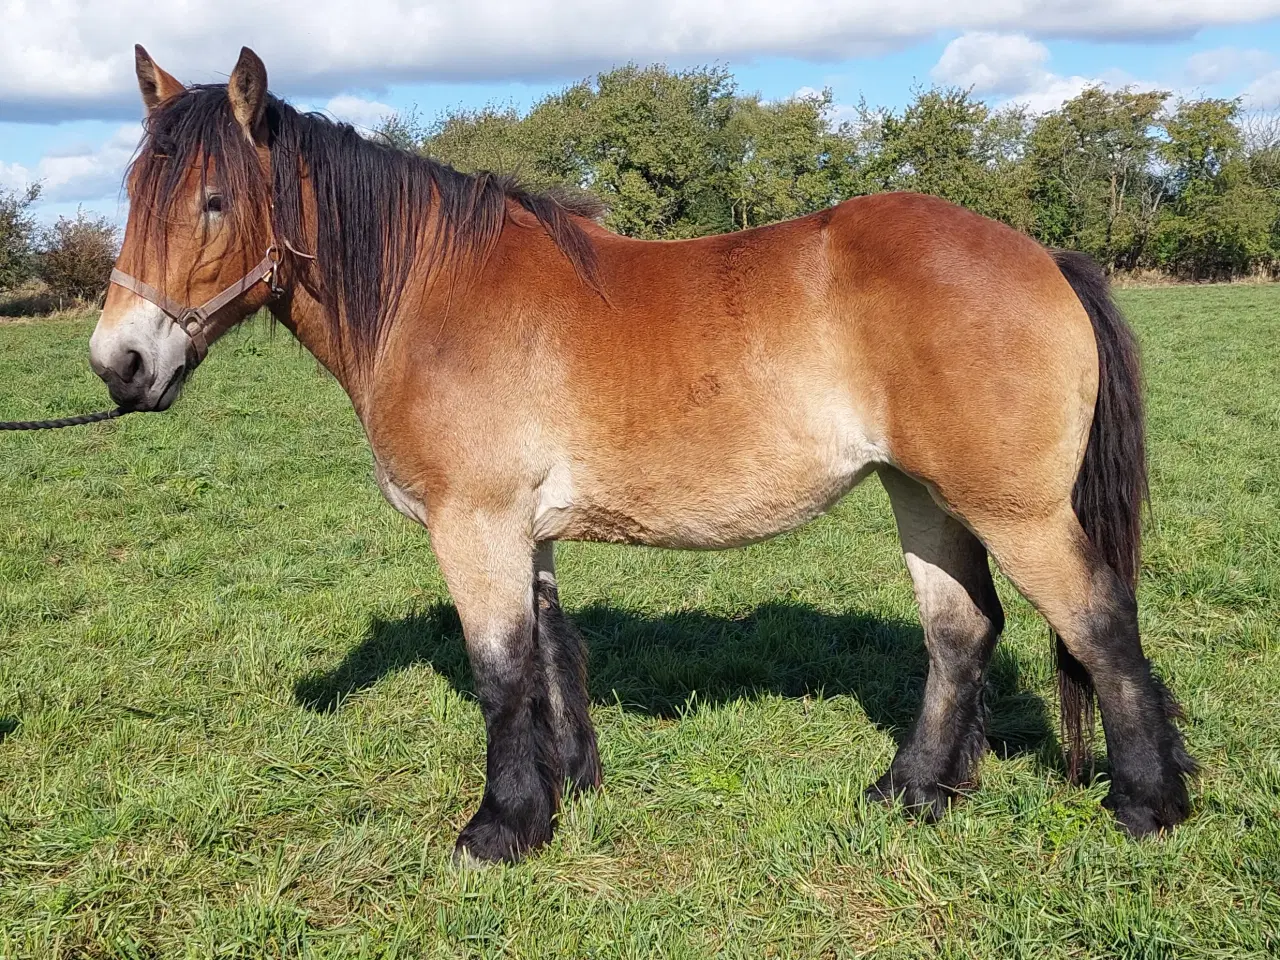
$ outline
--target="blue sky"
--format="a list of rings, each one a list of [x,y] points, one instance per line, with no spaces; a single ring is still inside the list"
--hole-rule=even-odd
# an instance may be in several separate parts
[[[110,21],[99,1],[59,5],[57,14],[26,5],[19,9],[21,44],[0,38],[0,187],[11,188],[42,178],[48,195],[37,211],[45,220],[84,207],[116,218],[124,214],[118,191],[123,169],[137,141],[140,110],[132,75],[132,39],[142,39],[158,62],[184,82],[217,82],[234,63],[241,41],[263,54],[277,94],[367,126],[385,111],[417,108],[427,119],[450,107],[511,102],[521,109],[562,85],[627,60],[723,64],[733,71],[742,89],[781,99],[805,88],[829,87],[845,110],[863,95],[872,105],[902,106],[916,86],[942,82],[968,87],[994,104],[1017,100],[1036,110],[1051,108],[1089,83],[1159,87],[1183,95],[1242,96],[1251,110],[1280,108],[1280,0],[994,0],[967,13],[942,0],[847,0],[832,14],[833,0],[735,0],[653,0],[646,4],[481,0],[465,5],[434,0],[369,0],[359,5],[313,0],[296,6],[314,25],[289,41],[262,31],[258,5],[238,0],[187,3],[183,17],[158,24],[146,4],[116,0]],[[279,0],[275,23],[289,22],[292,0]],[[237,10],[249,12],[238,30]],[[352,8],[369,14],[352,19]]]

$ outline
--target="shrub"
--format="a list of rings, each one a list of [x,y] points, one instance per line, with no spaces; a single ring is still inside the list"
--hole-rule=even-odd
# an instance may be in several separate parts
[[[93,217],[78,209],[75,218],[60,217],[56,223],[45,232],[39,259],[38,274],[60,301],[69,299],[84,302],[96,302],[105,292],[111,271],[119,249],[119,227],[107,217]]]
[[[40,194],[40,184],[36,183],[24,191],[0,191],[0,290],[15,288],[31,277],[34,270],[33,244],[35,237],[35,221],[29,214],[29,208]]]

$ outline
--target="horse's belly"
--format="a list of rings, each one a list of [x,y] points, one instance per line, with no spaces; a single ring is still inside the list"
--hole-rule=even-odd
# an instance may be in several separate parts
[[[790,530],[827,510],[886,457],[859,433],[819,443],[784,444],[752,450],[748,457],[739,449],[673,449],[668,457],[633,458],[631,470],[592,469],[563,462],[551,470],[539,490],[534,534],[540,539],[565,539],[628,543],[683,549],[716,549],[745,545]]]

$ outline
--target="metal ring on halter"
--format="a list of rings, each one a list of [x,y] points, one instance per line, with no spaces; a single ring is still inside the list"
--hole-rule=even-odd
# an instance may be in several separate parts
[[[110,281],[123,287],[157,306],[190,340],[194,348],[196,365],[202,361],[208,352],[208,332],[212,326],[212,318],[222,309],[257,283],[267,281],[273,300],[285,293],[278,281],[278,270],[281,260],[281,249],[273,242],[268,247],[261,261],[246,275],[200,306],[188,307],[175,301],[160,291],[117,268],[112,270]]]
[[[208,342],[205,332],[206,316],[202,313],[201,308],[193,308],[186,311],[176,323],[186,335],[190,341],[196,357],[195,363],[198,365],[206,357],[208,350]]]

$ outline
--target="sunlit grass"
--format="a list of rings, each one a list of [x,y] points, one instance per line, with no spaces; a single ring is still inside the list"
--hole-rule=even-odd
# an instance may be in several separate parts
[[[371,480],[371,460],[344,395],[285,334],[259,326],[221,342],[173,412],[58,433],[0,436],[0,957],[850,956],[1099,957],[1264,956],[1280,946],[1280,286],[1126,290],[1120,297],[1142,336],[1148,367],[1154,502],[1142,587],[1144,642],[1186,707],[1188,744],[1203,766],[1192,820],[1167,839],[1134,844],[1118,833],[1098,805],[1106,786],[1066,787],[1057,760],[1049,641],[1043,623],[1001,582],[1009,623],[994,671],[993,754],[984,762],[982,787],[935,827],[920,826],[860,800],[918,707],[924,668],[919,627],[883,491],[872,480],[830,515],[791,535],[738,552],[689,554],[583,545],[559,548],[563,598],[587,633],[607,788],[566,808],[552,847],[518,867],[457,873],[448,854],[482,787],[482,734],[455,619],[425,536],[383,503]],[[0,418],[37,418],[106,405],[85,358],[89,320],[0,326]]]

